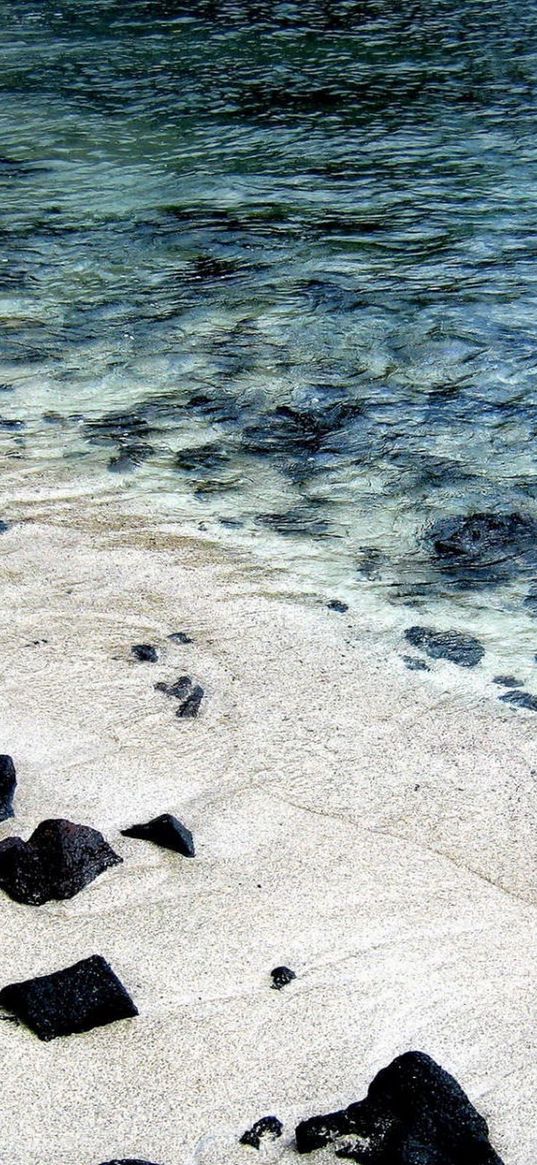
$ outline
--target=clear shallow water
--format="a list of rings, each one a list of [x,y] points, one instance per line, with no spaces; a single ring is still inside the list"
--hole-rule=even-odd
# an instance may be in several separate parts
[[[525,600],[537,575],[534,556],[504,553],[512,567],[478,585],[463,585],[438,568],[424,532],[446,514],[519,511],[536,519],[537,257],[537,3],[451,3],[287,3],[0,2],[0,449],[28,468],[67,466],[75,478],[97,471],[102,492],[149,496],[156,512],[195,522],[262,553],[350,602],[366,593],[412,622],[477,629],[492,651],[533,668],[537,624]]]

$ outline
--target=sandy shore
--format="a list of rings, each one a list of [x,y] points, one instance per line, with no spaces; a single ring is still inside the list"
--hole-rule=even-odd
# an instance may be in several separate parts
[[[2,624],[1,751],[14,755],[19,779],[15,821],[0,825],[0,836],[27,834],[45,817],[62,816],[98,827],[125,860],[71,901],[31,909],[1,898],[0,984],[57,969],[96,952],[108,959],[139,1005],[140,1018],[44,1045],[22,1027],[0,1022],[2,1068],[0,1156],[12,1165],[95,1165],[115,1157],[142,1157],[163,1165],[246,1165],[254,1151],[237,1145],[238,1135],[260,1116],[275,1112],[286,1126],[270,1155],[290,1161],[296,1119],[358,1100],[379,1068],[408,1047],[427,1051],[455,1076],[490,1123],[492,1143],[510,1165],[533,1165],[537,1148],[534,1112],[537,1081],[534,1003],[536,952],[536,717],[498,706],[474,678],[442,663],[429,676],[404,669],[398,637],[380,640],[358,611],[338,616],[291,593],[281,596],[256,566],[108,507],[72,502],[50,522],[45,505],[20,510],[22,519],[1,541],[0,616]],[[191,827],[199,855],[192,861],[119,835],[120,828],[167,810]],[[183,672],[202,682],[207,694],[199,719],[183,723],[154,684]],[[296,970],[297,980],[279,993],[270,989],[269,970],[282,962]],[[130,657],[130,645],[155,642],[162,650],[159,664],[140,664]],[[165,637],[176,629],[190,632],[193,645],[171,644]]]

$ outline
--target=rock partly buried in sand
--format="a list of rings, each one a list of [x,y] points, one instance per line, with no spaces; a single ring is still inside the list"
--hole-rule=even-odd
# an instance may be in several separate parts
[[[503,675],[499,675],[494,677],[492,682],[497,685],[512,689],[515,688],[520,688],[523,686],[522,682],[515,677]]]
[[[11,528],[10,523],[4,520],[0,519],[0,534],[5,533]]]
[[[168,696],[180,700],[180,705],[175,714],[180,718],[194,718],[198,715],[202,701],[205,695],[204,690],[200,685],[194,685],[190,676],[183,675],[171,684],[161,681],[155,684],[155,690],[160,691]]]
[[[194,642],[193,638],[189,636],[186,632],[182,631],[170,633],[167,637],[170,641],[179,643],[184,645],[191,644]]]
[[[6,986],[0,992],[0,1004],[10,1011],[42,1040],[49,1041],[59,1037],[83,1032],[121,1020],[138,1016],[137,1008],[120,981],[102,956],[94,955],[60,971]]]
[[[181,675],[176,681],[169,683],[162,681],[157,682],[154,686],[156,690],[162,692],[170,697],[183,700],[190,694],[193,689],[193,685],[191,677],[186,675]]]
[[[195,685],[190,693],[187,697],[180,705],[176,713],[177,717],[182,718],[194,718],[198,715],[204,695],[204,689],[199,685]]]
[[[537,522],[529,515],[516,512],[499,513],[479,512],[472,514],[443,519],[435,523],[425,533],[426,544],[431,548],[433,561],[452,582],[463,588],[496,584],[518,572],[522,564],[528,565],[536,561],[537,543]]]
[[[407,1052],[380,1071],[370,1086],[366,1099],[350,1105],[347,1109],[302,1121],[296,1129],[296,1146],[299,1153],[307,1153],[332,1143],[338,1157],[351,1158],[362,1165],[489,1165],[503,1165],[489,1142],[487,1123],[478,1113],[456,1081],[427,1055],[419,1052]]]
[[[432,658],[443,658],[462,667],[470,668],[476,666],[484,656],[484,649],[479,640],[472,636],[455,631],[439,632],[423,626],[414,626],[405,630],[405,638],[411,645],[420,649]]]
[[[282,1136],[283,1128],[283,1123],[275,1116],[267,1116],[260,1119],[253,1125],[251,1129],[245,1131],[241,1137],[239,1143],[259,1149],[263,1138],[274,1140]]]
[[[430,672],[430,668],[425,661],[417,657],[405,655],[403,658],[405,665],[409,670]]]
[[[335,599],[331,600],[326,604],[328,609],[338,613],[344,613],[348,611],[348,604],[340,600]]]
[[[138,661],[145,662],[157,662],[159,657],[157,648],[153,645],[147,644],[138,644],[131,647],[131,652]]]
[[[278,966],[271,971],[271,975],[272,981],[271,986],[273,989],[280,990],[291,982],[296,978],[296,972],[285,966]]]
[[[498,698],[503,702],[532,711],[537,713],[537,697],[527,691],[516,688],[508,691]]]
[[[144,824],[137,824],[121,831],[122,835],[151,842],[161,847],[175,851],[186,857],[195,857],[195,849],[192,834],[178,819],[169,814],[163,814]]]
[[[0,755],[0,822],[14,816],[13,804],[13,800],[16,787],[16,772],[13,760],[7,753]]]
[[[122,858],[117,855],[97,830],[62,819],[48,819],[39,824],[27,843],[19,837],[11,837],[0,843],[0,887],[16,902],[32,905],[40,905],[52,899],[70,899],[106,870],[122,862]]]

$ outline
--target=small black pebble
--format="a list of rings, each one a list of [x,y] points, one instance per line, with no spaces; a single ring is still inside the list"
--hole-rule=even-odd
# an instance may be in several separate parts
[[[4,520],[0,520],[0,533],[4,533],[8,531],[10,528],[11,524]]]
[[[167,638],[172,641],[183,644],[190,644],[194,642],[194,641],[186,632],[182,631],[178,631],[168,635]]]
[[[179,699],[185,699],[191,692],[193,688],[192,681],[189,676],[184,675],[179,677],[176,681],[170,684],[163,681],[158,681],[154,686],[156,691],[160,691],[169,696]]]
[[[329,609],[339,613],[344,613],[348,611],[348,604],[339,600],[331,600],[326,604]]]
[[[195,849],[192,834],[178,819],[169,814],[163,814],[146,823],[136,825],[120,831],[125,836],[148,841],[165,848],[178,852],[186,857],[195,857]]]
[[[117,1021],[138,1016],[138,1010],[124,987],[102,956],[94,955],[60,971],[6,986],[0,992],[0,1005],[11,1011],[42,1040],[47,1041],[60,1037],[87,1031]]]
[[[430,668],[425,661],[416,657],[404,655],[403,658],[406,666],[409,670],[430,672]]]
[[[179,707],[176,714],[180,718],[193,718],[197,717],[204,695],[204,690],[200,685],[196,685],[186,699]]]
[[[8,755],[0,755],[0,822],[14,816],[13,801],[16,785],[16,771],[12,758]]]
[[[532,711],[537,712],[537,697],[526,691],[517,689],[513,689],[508,691],[499,697],[500,701],[514,705]]]
[[[517,680],[516,677],[500,675],[495,677],[494,677],[492,682],[497,685],[509,688],[518,688],[522,687],[522,681]]]
[[[131,649],[132,654],[140,661],[147,662],[158,662],[158,651],[154,645],[144,644],[133,645]]]
[[[245,1131],[240,1138],[240,1144],[251,1146],[256,1149],[260,1148],[261,1137],[269,1137],[274,1140],[282,1136],[283,1128],[283,1124],[276,1116],[267,1116],[260,1119],[253,1125],[251,1129]]]
[[[271,987],[277,990],[281,990],[284,986],[288,984],[296,978],[296,973],[290,969],[284,966],[278,966],[271,971],[271,977],[273,981]]]

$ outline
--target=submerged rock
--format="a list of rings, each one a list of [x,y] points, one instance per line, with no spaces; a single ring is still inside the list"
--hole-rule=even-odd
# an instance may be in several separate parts
[[[0,755],[0,822],[14,816],[13,804],[13,800],[16,787],[16,772],[13,760],[7,753]]]
[[[454,1078],[424,1053],[412,1051],[400,1056],[377,1074],[369,1088],[367,1098],[342,1110],[302,1121],[296,1128],[296,1146],[299,1153],[307,1153],[333,1143],[337,1156],[352,1159],[362,1165],[488,1165],[503,1165],[488,1139],[488,1127]]]
[[[343,613],[347,612],[349,608],[347,603],[335,599],[330,601],[326,604],[328,609],[338,613]]]
[[[497,675],[499,676],[494,677],[492,682],[497,685],[512,689],[514,688],[522,688],[522,682],[511,676]]]
[[[273,989],[280,990],[291,982],[296,978],[296,972],[285,966],[278,966],[271,971],[272,982],[271,986]]]
[[[169,814],[163,814],[146,823],[134,825],[121,831],[122,835],[151,842],[157,845],[177,852],[186,857],[195,857],[194,841],[191,832],[176,818]]]
[[[0,519],[0,534],[5,533],[11,528],[11,524],[4,520]]]
[[[15,901],[26,904],[40,905],[52,899],[58,900],[71,898],[106,870],[122,862],[122,858],[117,855],[97,830],[62,819],[51,819],[41,822],[27,842],[18,837],[11,837],[0,843],[0,887]]]
[[[537,560],[537,522],[529,515],[516,512],[501,513],[481,512],[463,516],[458,516],[438,521],[426,531],[425,540],[431,549],[434,562],[451,581],[463,588],[486,585],[497,584],[519,570],[521,563],[529,564]]]
[[[146,644],[138,644],[131,647],[131,652],[137,660],[144,662],[157,662],[159,657],[158,650],[154,645]]]
[[[120,473],[127,472],[131,472],[156,452],[151,445],[143,444],[137,444],[135,445],[128,445],[119,448],[118,453],[110,458],[107,466],[110,472]]]
[[[430,668],[425,661],[417,657],[405,655],[403,658],[405,665],[409,670],[430,672]]]
[[[137,1016],[138,1010],[120,981],[102,956],[94,955],[60,971],[6,986],[0,992],[0,1004],[10,1011],[42,1040],[47,1041],[60,1037],[82,1032],[120,1020]]]
[[[503,702],[532,711],[537,712],[537,697],[526,691],[517,688],[506,692],[498,698]]]
[[[246,1130],[240,1138],[240,1144],[251,1146],[256,1149],[260,1149],[261,1140],[265,1138],[274,1140],[282,1136],[283,1128],[283,1123],[275,1116],[265,1116],[257,1121],[250,1130]]]
[[[462,667],[470,668],[476,666],[481,660],[485,653],[482,645],[477,638],[457,631],[438,632],[424,626],[414,626],[405,630],[405,638],[413,646],[422,650],[432,658],[443,658]]]

